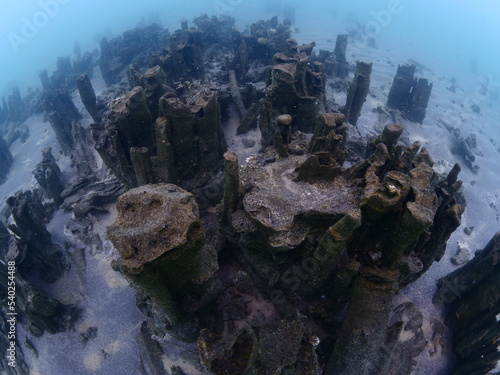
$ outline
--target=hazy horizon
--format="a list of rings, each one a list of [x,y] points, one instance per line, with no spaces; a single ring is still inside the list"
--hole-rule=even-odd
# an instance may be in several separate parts
[[[490,78],[492,82],[500,82],[500,53],[493,48],[496,36],[500,34],[500,26],[496,22],[500,15],[500,4],[493,4],[487,0],[481,0],[471,4],[466,1],[445,1],[385,0],[379,1],[357,0],[345,4],[340,1],[266,0],[196,0],[185,2],[146,0],[140,4],[132,3],[124,4],[116,0],[109,1],[105,4],[93,0],[83,3],[72,0],[31,0],[20,3],[2,0],[3,12],[0,27],[0,50],[3,69],[0,75],[0,97],[9,94],[14,85],[19,86],[24,96],[28,86],[40,88],[39,71],[46,68],[52,74],[58,56],[69,56],[74,60],[73,47],[75,41],[80,42],[82,53],[99,47],[99,37],[111,31],[113,37],[128,29],[135,28],[142,19],[148,23],[159,22],[172,32],[179,28],[181,19],[186,18],[191,24],[194,17],[204,13],[209,15],[228,14],[236,18],[237,25],[241,29],[248,23],[276,15],[282,20],[281,5],[289,3],[297,8],[297,23],[308,27],[331,30],[333,39],[337,33],[346,32],[349,24],[356,21],[372,29],[375,38],[413,55],[415,60],[425,59],[434,61],[437,65],[446,66],[466,72],[472,58],[478,60],[478,75]]]

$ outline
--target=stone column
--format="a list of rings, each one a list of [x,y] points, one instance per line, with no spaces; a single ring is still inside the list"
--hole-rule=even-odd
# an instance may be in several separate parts
[[[100,122],[100,117],[98,114],[96,96],[90,80],[87,74],[82,74],[77,80],[77,86],[79,93],[81,99],[85,107],[88,112],[93,118],[94,122]]]
[[[372,69],[372,63],[366,63],[358,60],[354,78],[348,90],[346,102],[343,112],[346,116],[346,122],[356,125],[358,119],[363,105],[369,92],[370,81],[370,77]]]

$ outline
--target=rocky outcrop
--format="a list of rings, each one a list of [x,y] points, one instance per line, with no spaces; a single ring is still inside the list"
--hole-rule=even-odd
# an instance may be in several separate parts
[[[348,73],[349,66],[346,57],[346,53],[348,38],[348,34],[338,34],[337,37],[334,52],[335,62],[333,68],[333,75],[340,78],[344,78],[347,77]]]
[[[193,79],[203,79],[205,70],[203,60],[203,42],[202,40],[203,34],[201,30],[193,29],[188,30],[179,30],[170,36],[169,42],[168,46],[163,48],[160,57],[159,64],[166,75],[166,81],[168,85],[174,85],[175,82],[182,81],[190,81]]]
[[[319,63],[309,64],[312,48],[309,46],[298,46],[295,40],[287,39],[287,52],[274,55],[274,64],[271,71],[271,77],[266,89],[266,100],[270,102],[274,110],[278,114],[288,114],[292,116],[292,126],[297,129],[304,132],[312,132],[317,119],[318,113],[324,108],[325,98],[325,75],[323,65]]]
[[[187,98],[185,103],[169,91],[159,100],[159,116],[153,126],[151,113],[148,108],[144,89],[137,87],[113,103],[111,110],[104,123],[91,125],[92,134],[97,150],[106,164],[126,186],[132,187],[151,182],[176,182],[193,178],[198,173],[216,174],[221,164],[222,156],[227,148],[221,126],[220,107],[217,101],[217,94],[204,90]]]
[[[196,320],[193,313],[199,310],[207,303],[211,293],[215,292],[216,284],[217,257],[205,240],[204,230],[199,218],[198,208],[193,195],[174,185],[168,184],[158,184],[132,189],[120,197],[117,204],[119,214],[116,222],[106,230],[109,238],[120,253],[121,257],[114,265],[115,269],[123,273],[135,284],[142,288],[148,296],[163,309],[173,327],[173,333],[185,339],[196,338]]]
[[[44,93],[42,104],[49,121],[56,135],[59,145],[65,154],[70,154],[74,148],[74,143],[72,133],[73,123],[82,118],[78,110],[74,104],[67,90],[61,89],[53,89]]]
[[[37,165],[33,173],[36,179],[43,190],[48,199],[52,199],[58,207],[62,202],[61,194],[63,190],[62,178],[60,169],[55,160],[50,147],[46,147],[42,152],[43,160],[39,163]]]
[[[44,293],[37,289],[23,278],[16,274],[15,276],[16,284],[16,306],[14,312],[18,314],[16,317],[30,333],[35,336],[40,336],[45,332],[53,334],[65,331],[71,328],[80,315],[80,311],[76,306],[63,304],[59,301],[49,297]],[[2,281],[0,283],[0,295],[7,296],[8,265],[0,263],[0,276]],[[11,259],[8,255],[8,259]]]
[[[418,79],[414,78],[416,66],[412,64],[399,65],[388,97],[387,106],[391,108],[401,110],[410,121],[422,123],[426,114],[426,110],[432,89],[432,83],[428,84],[428,80],[422,78]]]
[[[313,58],[322,63],[325,67],[325,72],[327,76],[332,78],[337,79],[343,80],[347,78],[349,71],[349,64],[346,58],[346,52],[348,40],[348,34],[338,34],[337,37],[334,51],[320,50],[318,55]]]
[[[0,184],[4,183],[5,181],[10,168],[13,162],[13,159],[11,154],[7,143],[2,136],[1,138],[0,136]]]
[[[500,340],[500,325],[497,318],[500,311],[500,233],[496,233],[483,250],[477,251],[475,257],[465,265],[439,280],[437,284],[439,289],[435,296],[435,302],[443,302],[450,305],[450,311],[445,323],[453,330],[453,350],[458,357],[458,362],[451,373],[455,375],[464,374],[489,374],[495,367],[500,358],[497,347]]]
[[[81,99],[87,111],[91,116],[95,122],[98,122],[100,119],[97,106],[96,96],[88,75],[83,73],[77,80],[77,86],[79,93]]]
[[[99,64],[102,74],[107,86],[117,83],[121,80],[120,73],[131,64],[137,63],[141,66],[148,66],[150,56],[155,55],[163,46],[167,41],[169,33],[160,26],[153,24],[152,25],[125,31],[123,34],[109,41],[104,37],[100,42],[101,52]]]
[[[25,278],[32,273],[37,274],[40,279],[47,283],[53,283],[63,274],[67,267],[67,263],[62,252],[56,246],[51,243],[51,236],[45,226],[48,215],[45,210],[41,202],[41,196],[36,192],[27,191],[23,192],[18,192],[13,196],[9,197],[6,201],[11,213],[15,224],[9,225],[9,229],[17,236],[16,245],[16,252],[15,256],[17,269],[21,277]]]
[[[372,69],[372,63],[366,63],[361,61],[357,61],[356,69],[353,80],[350,85],[347,94],[346,103],[343,109],[343,112],[346,116],[346,121],[356,126],[356,124],[361,112],[362,107],[366,99],[369,92],[370,81],[370,77]]]
[[[330,302],[329,309],[338,310],[347,302],[349,309],[338,333],[326,372],[334,374],[369,373],[388,366],[386,356],[378,350],[390,341],[393,347],[398,340],[389,340],[388,318],[391,310],[388,303],[399,289],[418,278],[435,260],[439,260],[448,237],[459,224],[463,207],[457,204],[452,196],[460,184],[456,179],[456,172],[431,189],[431,181],[436,178],[429,155],[416,144],[406,147],[395,144],[403,129],[397,125],[387,127],[382,135],[371,142],[370,157],[346,170],[341,169],[341,163],[336,162],[337,172],[329,177],[326,185],[323,178],[311,177],[305,183],[299,178],[302,165],[307,165],[306,170],[311,170],[308,156],[288,156],[269,163],[266,154],[254,157],[241,171],[241,182],[245,189],[242,199],[242,208],[232,214],[232,225],[239,237],[233,235],[232,240],[237,239],[238,254],[242,262],[260,265],[252,270],[243,266],[263,289],[282,313],[290,310],[290,304],[302,309],[292,301],[324,294]],[[320,139],[334,139],[336,124],[342,120],[336,115],[319,123],[317,134],[313,140],[314,148],[322,149]],[[329,123],[332,135],[322,136]],[[320,158],[331,158],[331,153],[315,155]],[[277,181],[270,176],[281,176]],[[380,327],[375,332],[371,327]]]
[[[272,64],[273,60],[273,56],[277,53],[281,53],[287,50],[287,41],[292,35],[292,30],[289,23],[285,20],[281,25],[278,21],[278,17],[273,17],[270,19],[265,21],[263,20],[256,22],[250,25],[250,34],[251,38],[247,39],[246,43],[249,49],[249,54],[252,63],[255,60],[266,65]]]

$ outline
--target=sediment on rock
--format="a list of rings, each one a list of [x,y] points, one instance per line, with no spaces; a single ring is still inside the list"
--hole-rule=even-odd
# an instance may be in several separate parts
[[[205,234],[199,219],[198,207],[194,199],[193,195],[174,185],[168,184],[148,185],[130,190],[118,199],[117,206],[119,214],[116,222],[107,229],[109,238],[120,253],[121,257],[113,266],[138,286],[160,306],[170,321],[174,334],[186,340],[196,338],[197,325],[194,313],[205,305],[210,299],[216,285],[215,273],[217,269],[217,257],[205,243]]]

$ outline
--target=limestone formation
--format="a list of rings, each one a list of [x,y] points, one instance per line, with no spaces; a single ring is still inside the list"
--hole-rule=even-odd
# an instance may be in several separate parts
[[[15,195],[8,198],[6,202],[10,210],[15,224],[9,225],[9,228],[17,237],[16,263],[17,269],[21,277],[25,278],[32,273],[36,273],[45,283],[53,283],[63,274],[66,269],[67,263],[62,252],[56,246],[51,243],[51,236],[45,227],[47,214],[41,202],[41,197],[36,192],[26,191],[24,192],[18,191]]]
[[[117,83],[121,79],[120,73],[131,64],[137,63],[141,66],[148,65],[149,56],[157,53],[164,45],[169,35],[168,30],[165,30],[156,24],[152,24],[147,26],[125,31],[123,34],[109,41],[104,37],[100,42],[101,52],[99,60],[100,69],[107,86]]]
[[[109,168],[113,170],[116,176],[127,186],[135,186],[137,183],[133,169],[129,150],[133,147],[142,147],[153,148],[154,140],[154,131],[150,112],[147,106],[144,91],[141,87],[135,87],[132,91],[128,92],[124,97],[120,98],[114,102],[104,124],[94,124],[91,126],[93,138],[95,142],[97,150]]]
[[[37,289],[31,284],[17,275],[16,280],[16,308],[17,318],[22,322],[24,327],[34,336],[40,336],[45,332],[53,334],[63,332],[73,327],[74,324],[80,315],[80,311],[75,305],[66,305],[55,299],[49,297],[44,293]],[[3,297],[7,295],[7,266],[2,262],[0,265],[0,276],[2,281],[0,283],[0,293]]]
[[[433,84],[429,83],[427,79],[420,78],[416,82],[412,89],[411,99],[407,115],[409,120],[420,123],[425,119],[427,106],[428,106],[429,100],[432,90]]]
[[[167,135],[173,150],[177,174],[182,178],[189,178],[199,171],[206,172],[214,172],[218,170],[222,156],[227,148],[221,126],[220,107],[217,101],[217,94],[204,90],[188,98],[185,105],[177,98],[169,97],[168,94],[160,99],[160,116],[167,120]]]
[[[346,51],[348,39],[348,34],[338,34],[337,37],[334,52],[335,62],[333,68],[333,75],[340,78],[344,78],[347,77],[348,73],[349,66],[347,62],[346,55]]]
[[[9,149],[7,142],[5,141],[3,137],[0,137],[0,184],[4,183],[5,181],[10,168],[13,162],[12,156]]]
[[[189,97],[185,103],[169,91],[159,99],[159,116],[153,125],[151,112],[149,110],[144,89],[138,86],[121,98],[114,101],[104,123],[91,124],[91,129],[96,148],[106,164],[115,174],[120,181],[129,187],[156,182],[179,182],[179,179],[190,179],[198,173],[218,173],[222,156],[227,148],[221,126],[220,107],[217,101],[217,94],[205,89]],[[160,71],[158,66],[151,74]],[[132,155],[131,148],[135,148]]]
[[[337,37],[334,51],[323,50],[321,49],[315,59],[320,62],[325,66],[325,72],[327,76],[336,79],[338,83],[347,78],[349,71],[349,64],[346,58],[346,51],[348,39],[348,35],[344,34],[338,34]]]
[[[73,123],[79,120],[81,116],[74,104],[68,92],[62,89],[53,89],[45,93],[42,103],[45,111],[53,129],[61,148],[65,154],[70,154],[74,147],[74,142],[72,136],[72,131]]]
[[[409,120],[421,123],[425,119],[426,111],[432,89],[432,83],[429,84],[427,79],[418,79],[414,78],[416,66],[413,64],[406,64],[404,65],[399,65],[388,97],[387,106],[391,108],[401,110]]]
[[[54,200],[54,203],[58,206],[62,203],[62,199],[61,195],[63,188],[62,178],[60,169],[55,160],[50,147],[46,147],[42,152],[43,160],[39,163],[37,165],[33,173],[36,179],[47,197]]]
[[[93,119],[95,123],[101,120],[100,119],[98,112],[96,97],[95,93],[89,78],[87,74],[82,74],[77,80],[77,86],[79,93],[81,99],[86,109]]]
[[[418,278],[434,260],[439,260],[448,236],[458,225],[463,208],[454,201],[453,195],[457,188],[456,173],[431,188],[431,183],[436,177],[431,168],[432,162],[425,150],[421,150],[415,145],[405,148],[396,144],[402,130],[400,126],[392,125],[379,137],[373,140],[370,157],[345,170],[337,163],[337,172],[328,178],[328,185],[318,175],[309,177],[305,182],[300,176],[302,168],[292,172],[294,166],[305,165],[304,170],[311,171],[310,156],[289,156],[270,163],[264,163],[265,155],[255,157],[241,171],[242,186],[246,187],[242,200],[242,215],[237,211],[232,215],[233,227],[239,235],[240,256],[247,262],[260,264],[258,268],[251,271],[255,280],[272,280],[271,285],[261,286],[277,301],[284,300],[282,309],[296,299],[295,295],[310,296],[325,294],[331,298],[334,310],[341,308],[342,304],[349,301],[349,311],[340,331],[327,368],[327,374],[351,374],[355,369],[367,374],[388,366],[387,359],[379,350],[386,342],[389,332],[387,324],[390,312],[389,302],[399,289]],[[324,142],[330,134],[325,131],[329,126],[333,137],[337,121],[341,124],[342,117],[330,115],[319,122],[313,142],[314,148],[332,144]],[[275,274],[272,269],[287,264],[284,268],[295,271]],[[315,153],[318,159],[331,157],[329,153]],[[296,258],[301,251],[311,255]],[[282,176],[278,182],[272,176]],[[380,327],[373,333],[372,327]],[[366,304],[367,298],[374,300]]]
[[[214,287],[217,264],[216,256],[205,244],[205,237],[203,227],[199,219],[198,207],[194,199],[193,195],[174,185],[168,184],[156,184],[132,189],[120,197],[117,204],[119,214],[116,222],[108,228],[108,236],[121,255],[114,267],[145,291],[164,311],[177,334],[187,339],[191,336],[196,328],[193,313],[201,308],[207,301],[207,292]]]
[[[204,73],[202,42],[202,30],[190,29],[188,30],[179,30],[170,36],[168,46],[164,47],[160,55],[160,65],[166,75],[166,81],[168,85],[173,86],[175,82],[196,79],[203,79]]]
[[[266,21],[262,20],[250,25],[250,32],[251,38],[246,40],[248,47],[251,53],[249,58],[253,61],[256,60],[266,65],[272,64],[274,54],[284,52],[287,48],[287,41],[292,35],[292,31],[289,23],[285,22],[281,25],[278,21],[278,17],[275,16]]]
[[[273,144],[274,137],[275,131],[275,125],[273,119],[272,107],[271,103],[264,98],[261,98],[258,103],[259,107],[259,121],[258,123],[261,134],[261,140],[262,150]]]
[[[495,368],[500,356],[497,349],[500,338],[500,326],[497,317],[500,311],[500,233],[496,233],[483,250],[478,251],[473,259],[458,269],[438,281],[438,291],[435,296],[435,302],[442,302],[450,304],[451,308],[446,323],[453,331],[453,350],[458,357],[458,361],[451,374],[488,374]]]
[[[78,174],[63,191],[59,171],[50,150],[46,151],[34,174],[47,195],[72,214],[64,228],[67,244],[79,243],[70,253],[51,243],[51,236],[46,227],[54,205],[41,199],[39,191],[18,193],[6,201],[12,217],[0,220],[0,254],[5,260],[16,259],[19,279],[19,313],[29,334],[56,333],[71,327],[79,310],[51,298],[25,280],[41,280],[44,284],[57,282],[67,268],[66,253],[82,283],[86,281],[86,251],[93,255],[111,245],[92,230],[97,221],[107,220],[108,204],[116,200],[117,216],[106,235],[118,252],[110,264],[135,287],[137,307],[145,316],[135,335],[140,373],[282,374],[396,375],[414,373],[417,358],[426,348],[432,357],[448,332],[436,316],[428,324],[414,303],[400,299],[399,291],[420,277],[444,255],[447,240],[459,225],[464,208],[458,164],[445,177],[434,170],[431,156],[418,142],[404,144],[402,125],[388,123],[379,136],[364,139],[354,126],[369,91],[371,64],[358,62],[344,109],[325,96],[327,75],[329,93],[346,87],[350,67],[346,58],[347,35],[338,35],[335,51],[313,55],[314,43],[300,46],[291,37],[291,19],[279,24],[277,17],[252,24],[243,34],[234,28],[234,18],[199,16],[191,23],[183,19],[174,35],[156,25],[129,30],[113,40],[102,39],[99,65],[107,86],[97,101],[87,75],[78,80],[82,100],[95,122],[90,127],[94,145],[107,168],[99,168],[69,96],[58,87],[70,77],[75,77],[77,66],[92,67],[93,57],[77,52],[78,63],[60,57],[55,75],[41,74],[45,109],[64,151],[71,156]],[[440,281],[436,300],[450,304],[446,322],[453,331],[453,349],[458,358],[455,374],[486,373],[497,359],[499,298],[498,235],[468,265]],[[433,84],[414,78],[415,66],[399,67],[387,104],[413,121],[422,121]],[[259,125],[261,152],[246,158],[242,166],[236,153],[228,151],[221,124],[236,112],[240,120],[237,135]],[[0,108],[0,123],[8,123],[7,139],[14,139],[13,123],[23,120],[17,105],[29,103],[16,92]],[[472,164],[476,139],[462,137],[453,129],[460,153]],[[254,147],[257,140],[239,137],[230,146]],[[84,347],[97,331],[91,326],[79,336]],[[170,363],[171,348],[183,360]],[[5,264],[0,261],[0,277],[6,280]],[[0,280],[0,294],[5,295],[5,283]],[[0,319],[0,332],[5,332],[5,322]],[[178,340],[174,349],[168,340]],[[179,348],[188,344],[189,352]]]
[[[282,53],[274,55],[274,64],[271,71],[271,78],[266,90],[266,98],[272,105],[274,110],[279,114],[289,114],[293,117],[292,126],[304,132],[312,132],[317,119],[318,113],[324,106],[325,80],[325,74],[322,64],[309,64],[310,56],[306,52],[306,48],[297,46],[296,40],[290,39],[287,42],[287,53]]]
[[[343,112],[346,116],[346,122],[356,125],[358,119],[360,115],[362,107],[366,99],[369,92],[370,81],[370,77],[372,69],[372,63],[367,63],[360,61],[357,62],[356,71],[353,80],[348,90],[346,101]]]

